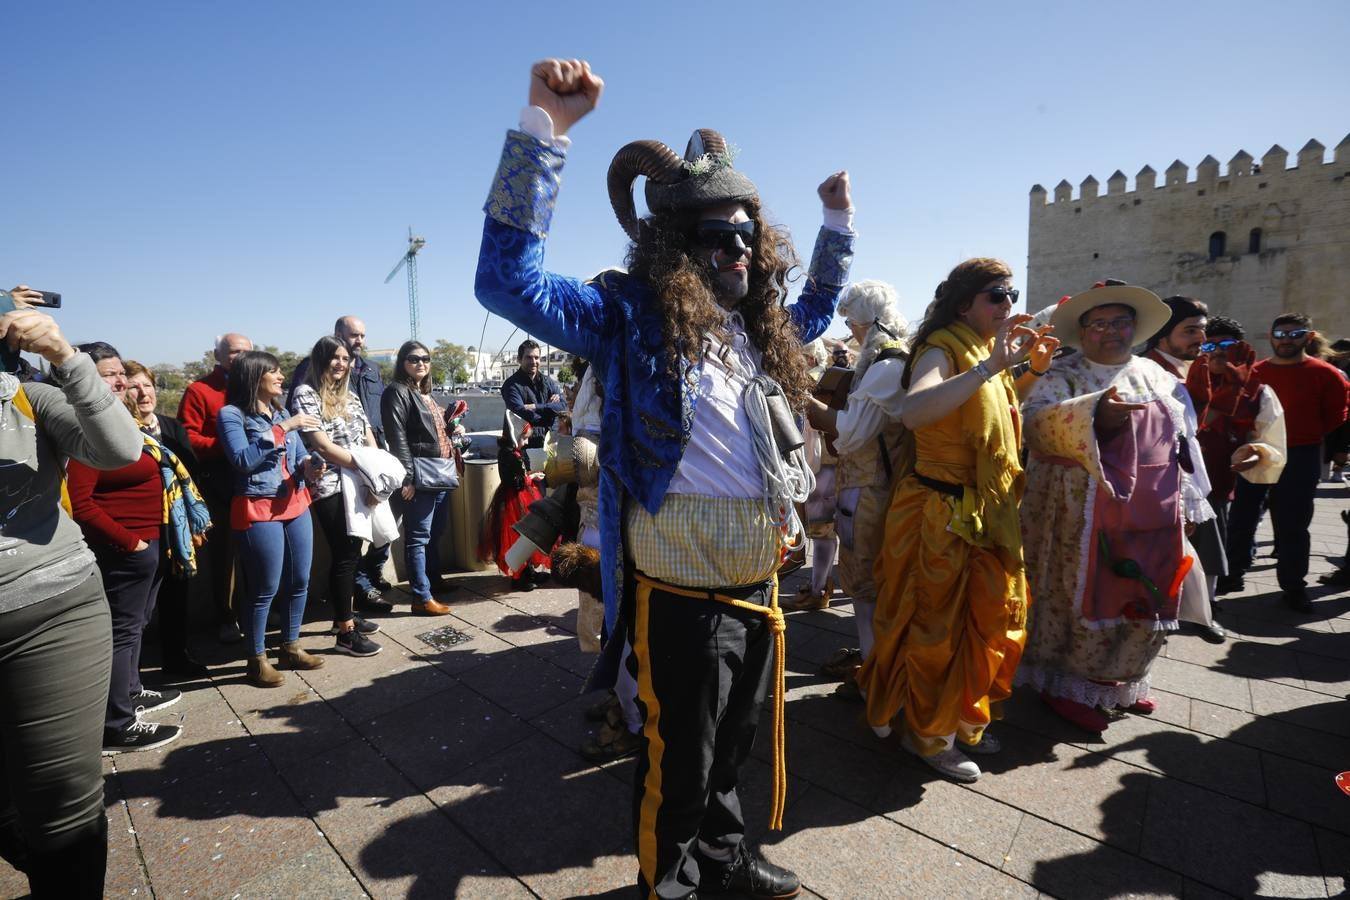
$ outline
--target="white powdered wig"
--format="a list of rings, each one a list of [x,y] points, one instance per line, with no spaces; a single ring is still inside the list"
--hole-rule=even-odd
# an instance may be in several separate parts
[[[893,285],[877,280],[863,280],[848,285],[841,294],[837,306],[838,314],[849,322],[869,325],[855,369],[854,384],[859,384],[864,373],[875,357],[881,344],[893,340],[905,340],[909,324],[898,308],[898,293]]]

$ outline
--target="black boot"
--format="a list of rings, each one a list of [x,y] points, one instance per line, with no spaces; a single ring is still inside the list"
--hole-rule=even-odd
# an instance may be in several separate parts
[[[799,895],[801,888],[799,879],[793,872],[755,857],[742,841],[730,861],[722,861],[709,858],[701,853],[697,854],[700,871],[699,893],[709,895],[727,893],[734,893],[761,900],[784,900]]]

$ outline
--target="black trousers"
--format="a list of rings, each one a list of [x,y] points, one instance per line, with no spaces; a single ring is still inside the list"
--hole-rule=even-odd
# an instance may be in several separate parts
[[[210,585],[218,625],[223,625],[229,622],[238,622],[233,599],[237,553],[230,524],[230,510],[232,502],[232,474],[229,468],[203,466],[194,477],[206,503],[214,526],[209,533],[209,538],[203,548],[205,557],[209,559]]]
[[[105,728],[110,732],[122,730],[135,721],[136,713],[132,696],[143,690],[140,675],[140,659],[143,635],[153,613],[160,584],[159,555],[159,538],[148,542],[147,549],[127,554],[110,548],[101,547],[95,550],[112,619],[113,648],[112,669],[107,701]]]
[[[324,535],[330,554],[330,572],[328,584],[328,600],[334,609],[334,622],[345,622],[353,618],[353,594],[355,573],[361,557],[362,539],[347,534],[347,523],[342,494],[337,493],[316,501],[311,506],[311,515]]]
[[[161,551],[160,566],[160,586],[156,606],[158,613],[159,642],[161,663],[165,665],[184,662],[188,657],[188,629],[189,579],[174,576],[172,566],[165,554]]]
[[[1230,572],[1239,576],[1244,574],[1249,565],[1248,549],[1252,544],[1260,520],[1262,500],[1268,505],[1276,540],[1278,584],[1283,592],[1304,588],[1308,570],[1310,550],[1309,528],[1313,517],[1315,495],[1321,472],[1321,445],[1289,447],[1286,467],[1275,485],[1257,485],[1239,477],[1229,515],[1228,553]]]
[[[680,898],[688,895],[698,887],[698,865],[692,854],[697,839],[717,849],[734,849],[744,838],[745,826],[737,790],[739,771],[752,748],[769,679],[774,649],[772,633],[765,616],[710,599],[694,599],[638,583],[629,635],[633,651],[626,662],[638,685],[637,705],[643,717],[642,742],[634,784],[634,813],[639,864],[639,888],[643,897]],[[718,589],[722,593],[768,607],[772,583],[744,588]]]
[[[52,598],[0,615],[0,856],[28,875],[33,898],[99,898],[102,894],[106,856],[106,824],[100,752],[112,654],[110,615],[98,574],[91,568],[80,585]]]

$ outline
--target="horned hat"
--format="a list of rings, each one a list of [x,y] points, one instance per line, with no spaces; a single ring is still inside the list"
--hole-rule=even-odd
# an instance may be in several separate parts
[[[663,142],[652,140],[633,141],[620,149],[611,163],[608,174],[609,195],[619,223],[632,239],[638,240],[639,222],[634,203],[633,186],[638,175],[646,177],[645,194],[648,209],[656,216],[676,214],[707,207],[759,199],[756,187],[745,175],[733,168],[732,155],[724,138],[713,129],[699,129],[691,136],[683,159]]]

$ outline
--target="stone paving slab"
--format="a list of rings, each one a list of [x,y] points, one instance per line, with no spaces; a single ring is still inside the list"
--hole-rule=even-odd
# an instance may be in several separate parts
[[[161,750],[104,760],[110,837],[108,897],[632,897],[631,759],[592,767],[574,751],[592,728],[582,711],[598,698],[577,693],[592,661],[575,646],[575,594],[552,586],[516,595],[497,573],[458,575],[449,617],[415,617],[403,605],[381,620],[381,655],[360,660],[331,653],[327,606],[311,608],[301,641],[328,661],[321,671],[288,674],[284,688],[264,691],[244,684],[238,649],[203,640],[198,652],[213,668],[211,677],[188,683],[182,701],[156,718],[184,724],[184,738]],[[1079,733],[1026,692],[1015,693],[996,727],[1005,751],[980,760],[986,774],[973,786],[950,783],[865,725],[860,704],[839,699],[818,666],[836,650],[856,643],[851,604],[837,593],[829,610],[789,614],[786,700],[789,784],[784,833],[766,834],[772,759],[761,742],[746,767],[742,795],[751,835],[768,857],[801,873],[807,897],[1335,897],[1350,889],[1350,799],[1336,790],[1331,777],[1350,765],[1350,594],[1315,586],[1311,616],[1281,606],[1265,528],[1260,557],[1243,595],[1225,597],[1220,618],[1233,637],[1215,645],[1186,630],[1171,636],[1154,672],[1159,708],[1153,716],[1121,715],[1100,738]],[[1318,500],[1312,577],[1338,564],[1346,533],[1337,513],[1350,506],[1346,489],[1326,486]],[[449,624],[469,639],[444,650],[431,647],[417,636]],[[0,898],[25,896],[23,876],[0,863]],[[806,580],[805,570],[784,580],[785,596]]]

